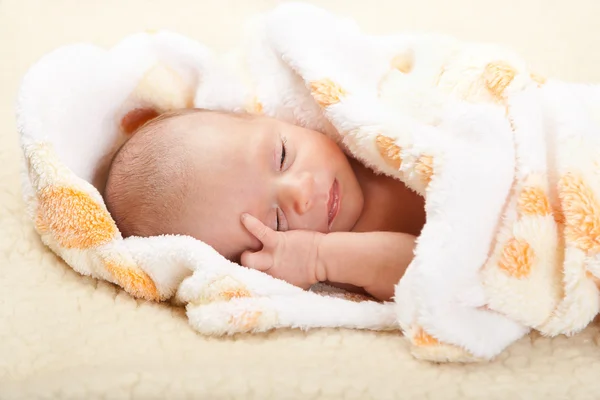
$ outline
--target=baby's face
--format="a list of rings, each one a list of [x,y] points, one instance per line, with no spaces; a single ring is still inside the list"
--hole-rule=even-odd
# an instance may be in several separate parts
[[[195,177],[189,188],[182,233],[195,237],[209,244],[226,257],[236,260],[243,251],[260,249],[260,243],[241,225],[240,218],[246,211],[274,230],[284,231],[298,229],[323,232],[351,230],[360,216],[363,205],[363,195],[350,163],[339,147],[330,139],[320,133],[268,118],[242,118],[218,114],[202,117],[202,122],[194,114],[180,119],[178,129],[188,130],[194,157],[191,174]],[[202,134],[194,134],[197,129],[203,129]]]

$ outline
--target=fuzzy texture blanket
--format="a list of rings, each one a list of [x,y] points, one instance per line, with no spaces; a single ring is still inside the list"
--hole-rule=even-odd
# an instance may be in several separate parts
[[[220,8],[205,0],[181,0],[174,9],[170,1],[110,0],[95,8],[94,3],[66,0],[49,2],[4,0],[0,2],[0,129],[0,233],[0,399],[74,398],[104,399],[227,398],[355,398],[504,399],[508,398],[595,399],[600,371],[597,323],[574,337],[545,338],[533,333],[517,342],[490,363],[466,365],[438,365],[412,360],[406,343],[397,334],[338,329],[298,330],[276,330],[270,333],[218,338],[205,337],[188,328],[186,315],[178,309],[151,302],[138,301],[105,282],[80,276],[42,244],[26,213],[19,184],[20,158],[14,115],[14,100],[24,72],[40,55],[66,43],[85,41],[109,47],[131,32],[166,26],[221,49],[237,43],[240,22],[249,14],[274,5],[276,1],[231,0]],[[450,9],[444,1],[428,0],[405,7],[402,2],[382,0],[365,3],[316,0],[318,4],[356,18],[367,31],[380,33],[412,29],[450,32],[464,38],[506,43],[516,48],[545,73],[574,81],[598,80],[598,53],[588,51],[596,41],[598,2],[585,0],[546,5],[542,14],[536,0],[509,0],[500,7],[493,1],[457,0]]]
[[[417,357],[435,361],[469,361],[490,359],[533,328],[545,335],[572,334],[584,329],[598,312],[600,217],[598,169],[600,105],[600,88],[549,81],[533,73],[522,59],[502,47],[465,43],[438,35],[367,36],[352,22],[308,5],[290,3],[258,17],[249,24],[245,44],[221,58],[193,40],[168,32],[132,35],[108,52],[90,45],[65,46],[43,58],[26,74],[18,100],[18,121],[28,174],[23,193],[41,239],[78,272],[117,284],[134,296],[148,300],[173,300],[185,304],[191,326],[199,332],[212,335],[267,331],[274,328],[344,327],[381,330],[402,329]],[[426,198],[427,222],[418,241],[414,259],[396,288],[395,302],[383,304],[319,292],[305,292],[286,283],[229,262],[205,244],[184,236],[122,239],[101,198],[107,167],[114,152],[144,120],[183,106],[264,114],[323,132],[375,171],[398,178]]]

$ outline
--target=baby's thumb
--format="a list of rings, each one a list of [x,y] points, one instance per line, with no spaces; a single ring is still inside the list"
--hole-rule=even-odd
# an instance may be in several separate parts
[[[273,259],[271,255],[267,253],[261,251],[257,252],[246,251],[241,254],[241,264],[245,267],[258,270],[264,272],[268,271],[273,265]]]

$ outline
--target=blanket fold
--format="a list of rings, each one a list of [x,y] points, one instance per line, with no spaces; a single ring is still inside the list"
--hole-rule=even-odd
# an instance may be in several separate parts
[[[25,76],[18,100],[18,122],[25,159],[24,198],[41,239],[79,273],[116,283],[133,296],[158,301],[170,299],[186,306],[190,325],[201,333],[215,335],[262,331],[284,327],[307,328],[332,327],[402,331],[418,358],[436,361],[473,361],[490,359],[533,328],[545,335],[572,334],[586,327],[599,311],[600,189],[599,166],[600,90],[597,86],[569,84],[545,79],[533,73],[519,56],[498,46],[465,43],[440,35],[367,36],[354,23],[307,4],[288,3],[250,21],[244,42],[234,51],[217,55],[197,42],[170,32],[135,34],[108,51],[86,44],[66,46],[42,58]],[[306,292],[262,273],[229,262],[204,243],[182,235],[123,239],[101,198],[111,157],[141,124],[169,110],[191,107],[262,114],[322,132],[336,141],[346,152],[377,172],[399,179],[426,199],[427,222],[419,238],[414,259],[396,288],[394,303],[379,303],[321,286]]]

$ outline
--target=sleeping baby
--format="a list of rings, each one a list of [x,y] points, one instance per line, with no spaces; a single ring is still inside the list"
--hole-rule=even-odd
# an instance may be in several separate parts
[[[28,72],[19,95],[18,124],[28,173],[24,193],[30,215],[43,241],[77,272],[117,284],[137,298],[184,303],[190,324],[199,332],[212,335],[266,331],[273,328],[344,327],[366,329],[401,329],[418,357],[437,361],[490,359],[532,329],[548,336],[579,333],[600,311],[600,187],[598,155],[600,151],[600,86],[565,83],[536,74],[525,60],[506,48],[431,35],[366,36],[350,21],[303,3],[284,5],[252,22],[246,43],[224,58],[194,41],[169,32],[133,35],[108,52],[88,45],[72,45],[48,55]],[[326,282],[394,302],[358,302],[302,291],[318,282]],[[128,140],[113,157],[114,145],[127,134]],[[217,253],[247,268],[229,263]]]
[[[335,142],[321,133],[265,117],[194,109],[183,109],[163,114],[143,125],[115,156],[110,169],[105,192],[106,204],[123,235],[144,237],[168,234],[188,235],[209,244],[228,259],[306,289],[318,282],[325,282],[354,291],[365,292],[380,300],[388,300],[394,295],[394,288],[412,259],[416,239],[425,222],[424,200],[399,181],[373,172],[359,162],[347,156]]]

